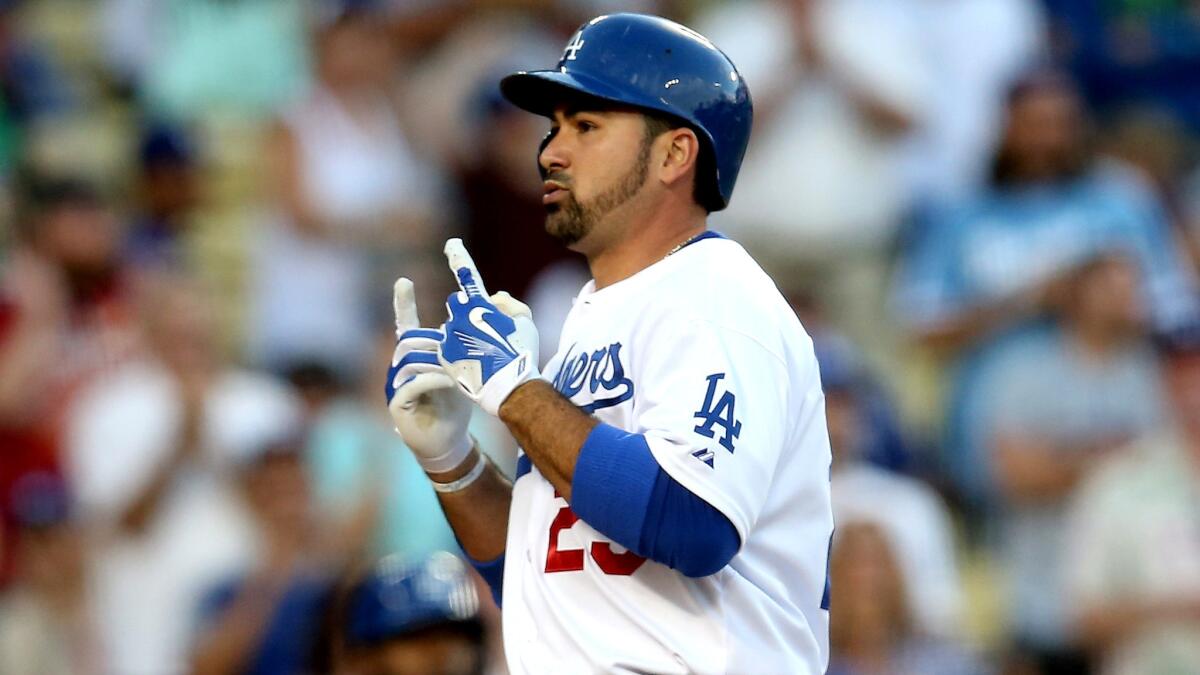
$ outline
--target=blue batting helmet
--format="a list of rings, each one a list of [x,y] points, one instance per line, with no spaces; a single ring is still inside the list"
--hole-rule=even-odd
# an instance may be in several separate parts
[[[709,184],[701,186],[716,192],[707,207],[718,211],[728,205],[750,136],[753,111],[748,88],[730,59],[706,38],[687,27],[659,17],[627,13],[600,16],[582,25],[569,41],[555,70],[512,73],[500,82],[501,91],[508,100],[526,110],[550,118],[556,106],[575,93],[677,117],[695,130],[711,156],[712,175],[697,177]]]
[[[428,628],[454,625],[481,629],[479,622],[479,599],[464,562],[449,553],[440,552],[421,560],[409,561],[398,555],[385,557],[376,563],[350,593],[347,610],[345,636],[350,644],[369,645],[404,637]]]

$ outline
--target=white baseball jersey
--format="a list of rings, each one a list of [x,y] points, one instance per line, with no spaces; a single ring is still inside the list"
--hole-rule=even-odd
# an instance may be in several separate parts
[[[743,545],[730,563],[716,574],[694,579],[624,549],[580,520],[535,467],[515,481],[509,524],[503,598],[504,643],[513,673],[723,673],[813,675],[825,672],[828,656],[827,566],[833,525],[829,486],[830,453],[822,392],[812,342],[770,279],[738,244],[720,237],[700,239],[628,279],[597,291],[592,281],[582,289],[566,321],[557,353],[544,371],[560,392],[610,426],[645,435],[654,458],[674,480],[721,511],[734,524]]]

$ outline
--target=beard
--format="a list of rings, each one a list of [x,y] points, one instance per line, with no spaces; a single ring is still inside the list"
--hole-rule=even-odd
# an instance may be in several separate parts
[[[608,189],[586,203],[578,201],[570,190],[561,202],[547,205],[546,232],[566,246],[571,246],[586,237],[601,219],[636,195],[644,184],[648,174],[650,154],[650,143],[643,143],[638,157],[628,171]],[[560,174],[549,174],[547,180],[559,180]]]

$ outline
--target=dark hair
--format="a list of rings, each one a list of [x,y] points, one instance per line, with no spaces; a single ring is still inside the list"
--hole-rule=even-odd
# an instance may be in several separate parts
[[[191,141],[184,130],[165,123],[152,123],[143,131],[138,150],[138,159],[143,169],[150,169],[167,166],[191,166],[194,162],[196,154]]]
[[[1029,97],[1048,92],[1064,92],[1082,100],[1078,87],[1068,74],[1051,67],[1035,66],[1017,77],[1010,85],[1005,96],[1005,114],[1010,115],[1014,107]],[[1006,120],[1004,130],[992,156],[988,171],[989,182],[996,187],[1006,187],[1019,182],[1020,178],[1016,160],[1008,143],[1010,120]],[[1089,133],[1085,119],[1084,127],[1080,133],[1079,144],[1071,155],[1063,158],[1060,168],[1061,178],[1072,178],[1083,174],[1095,155],[1094,140]]]
[[[650,111],[643,111],[645,126],[644,144],[647,145],[660,135],[674,129],[687,127],[692,130],[700,141],[700,154],[696,163],[696,171],[693,189],[693,200],[709,213],[719,209],[719,194],[716,183],[716,173],[712,150],[702,133],[683,120],[668,114]]]
[[[76,207],[93,208],[103,207],[105,203],[104,197],[96,186],[87,180],[75,176],[38,174],[30,170],[19,174],[16,181],[17,199],[15,230],[19,237],[27,239],[36,236],[36,231],[40,222],[47,214],[66,208]]]

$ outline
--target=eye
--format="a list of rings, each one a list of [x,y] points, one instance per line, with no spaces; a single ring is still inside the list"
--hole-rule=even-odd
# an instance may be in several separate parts
[[[597,128],[596,125],[590,122],[582,120],[576,121],[576,128],[580,134],[586,133]]]

